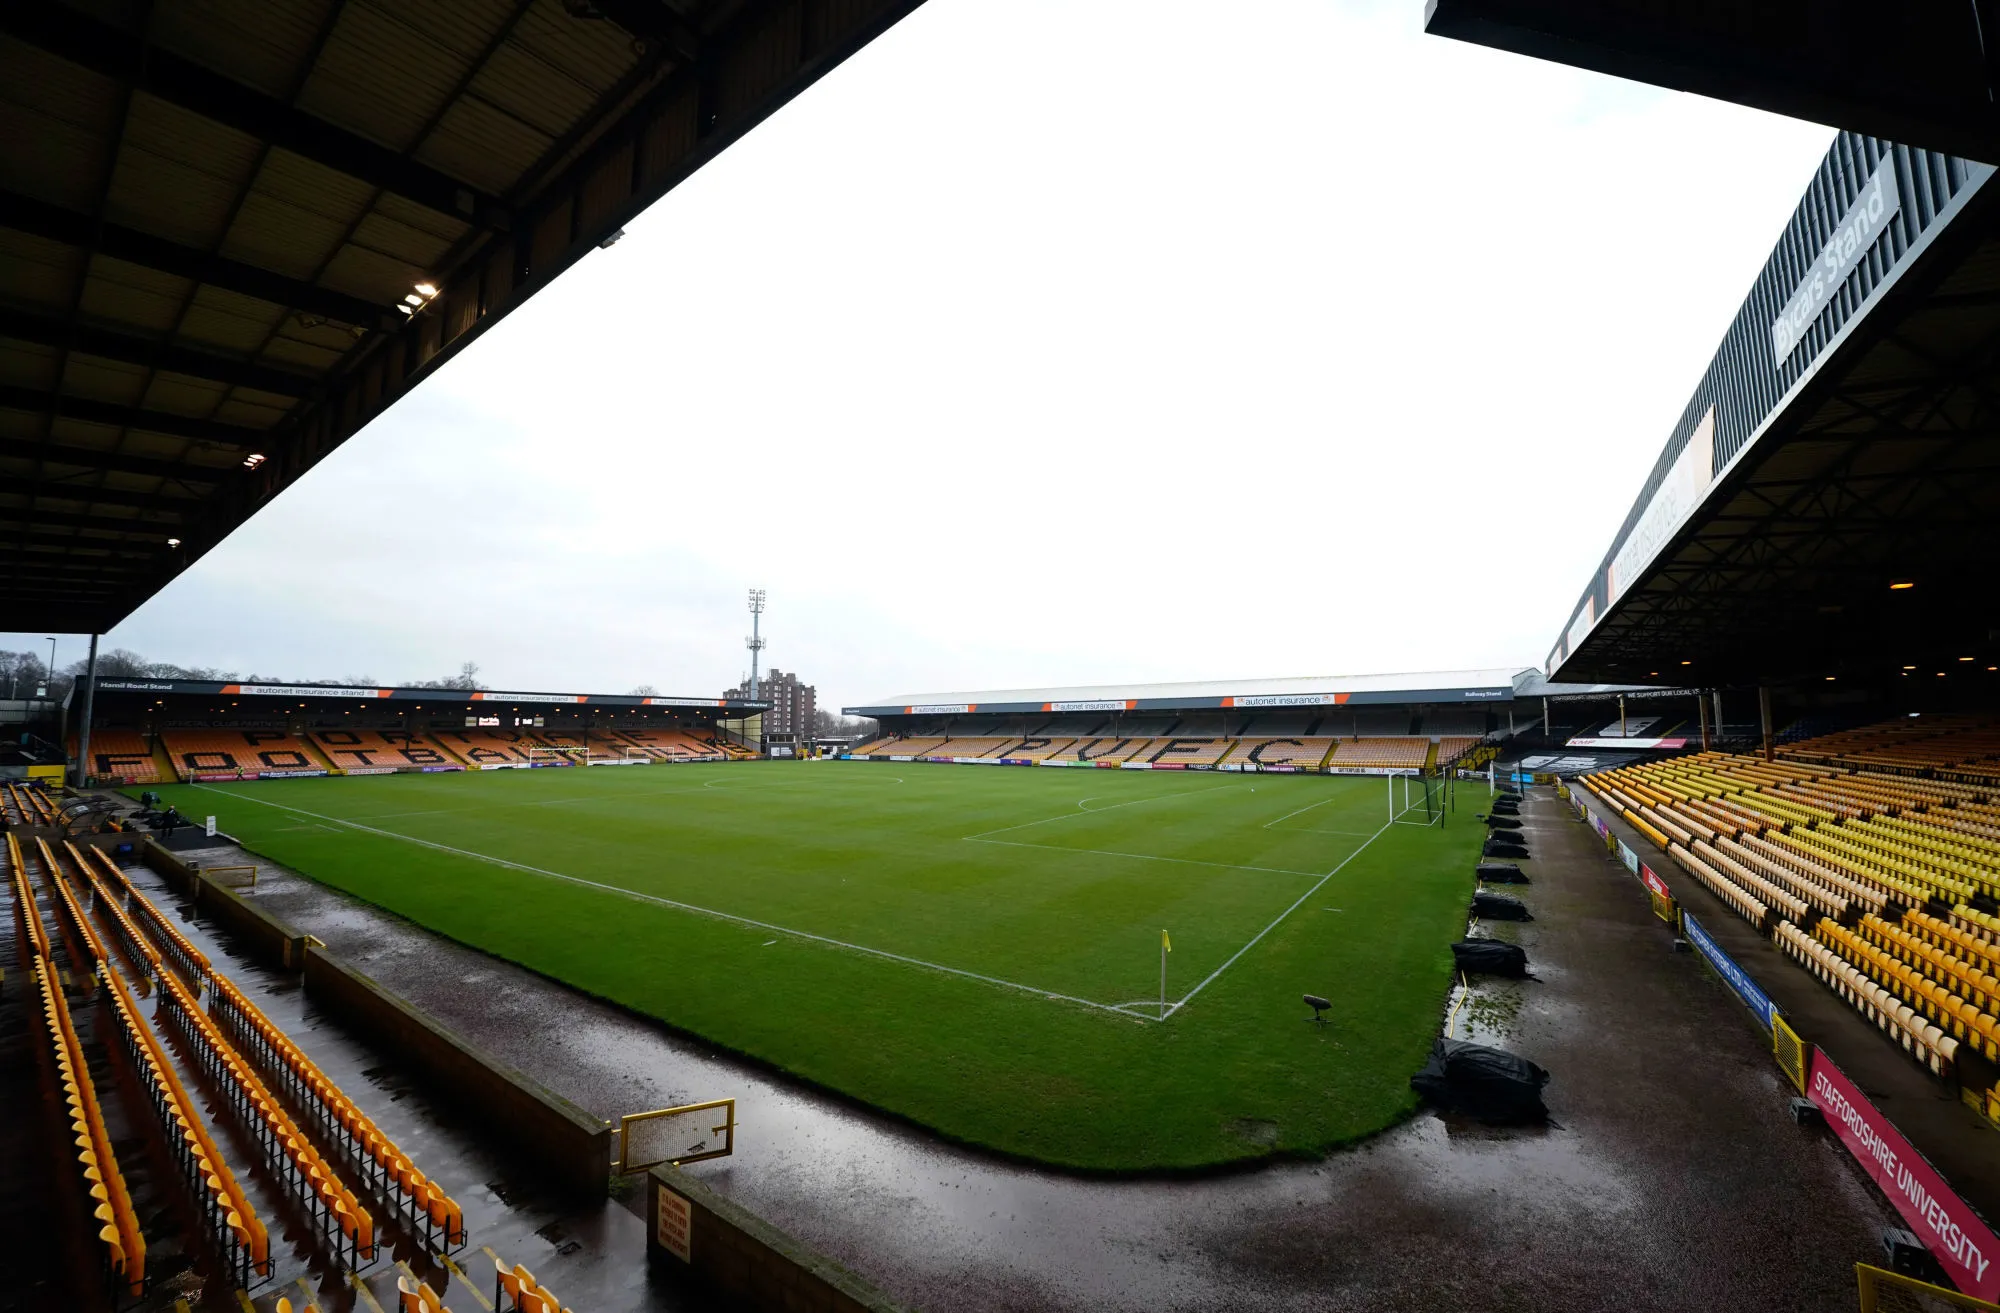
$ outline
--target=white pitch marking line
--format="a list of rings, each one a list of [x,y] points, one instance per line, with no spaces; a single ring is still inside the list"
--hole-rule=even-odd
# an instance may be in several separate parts
[[[1222,869],[1292,875],[1311,879],[1319,876],[1318,872],[1223,863],[1173,857],[1072,847],[1067,845],[1045,844],[967,837],[964,841],[1007,846],[1025,847],[1049,851],[1194,865]]]
[[[1292,817],[1328,804],[1334,801],[1336,794],[1299,808],[1265,824],[1262,828],[1271,829]]]
[[[1322,877],[1289,907],[1192,990],[1169,1008],[1165,1016],[1171,1017],[1217,978],[1324,885],[1329,880],[1369,846],[1395,822],[1389,821],[1367,840]]]
[[[988,836],[1067,819],[1072,819],[1081,814],[1088,814],[1146,803],[1167,800],[1237,786],[1233,784],[1220,784],[1206,788],[1185,790],[1136,799],[1081,813],[1071,812],[1010,826],[997,828],[972,836],[963,836],[968,839],[982,839]]]
[[[732,914],[503,859],[378,828],[200,784],[195,787],[369,833],[468,858],[633,899],[798,938],[918,967],[1127,1016],[1117,1007],[1016,982]]]

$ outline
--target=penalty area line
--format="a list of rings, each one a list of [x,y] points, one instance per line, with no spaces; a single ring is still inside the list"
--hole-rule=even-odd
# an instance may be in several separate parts
[[[1173,792],[1136,799],[1099,808],[1068,812],[1014,825],[993,829],[963,838],[973,840],[983,839],[989,836],[1049,823],[1145,803],[1169,800],[1237,786],[1232,782],[1198,789],[1178,790]],[[1078,806],[1084,801],[1093,800],[1087,797],[1079,801]]]
[[[1259,866],[1222,863],[1203,860],[1072,847],[1067,845],[1031,843],[967,836],[962,841],[1003,846],[1014,846],[1056,852],[1192,865],[1229,870],[1291,875],[1312,879],[1320,873],[1283,868],[1270,868]]]
[[[1294,911],[1368,847],[1395,822],[1391,821],[1385,823],[1343,860],[1318,880],[1295,901],[1192,990],[1170,1006],[1162,1020],[1172,1017],[1289,916]]]
[[[516,862],[274,802],[195,783],[195,787],[286,812],[549,879],[562,881],[639,901],[788,936],[920,968],[1124,1016],[1136,1015],[1119,1006],[1109,1005],[1010,980],[1003,979],[792,928]]]

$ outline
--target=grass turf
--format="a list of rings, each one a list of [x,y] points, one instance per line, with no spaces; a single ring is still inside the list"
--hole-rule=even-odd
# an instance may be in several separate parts
[[[252,850],[435,930],[964,1141],[1047,1163],[1098,1170],[1188,1169],[1278,1153],[1313,1154],[1395,1123],[1415,1105],[1407,1085],[1437,1029],[1482,830],[1465,804],[1444,828],[1388,825],[1383,780],[1208,773],[995,769],[827,762],[308,779],[160,789],[185,815],[211,815]],[[1331,1026],[1305,1025],[1304,992],[1332,998]],[[1161,930],[1170,930],[1165,1021],[1158,1018]]]

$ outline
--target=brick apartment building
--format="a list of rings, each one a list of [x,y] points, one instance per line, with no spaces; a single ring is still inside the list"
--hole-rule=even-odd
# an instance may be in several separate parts
[[[809,739],[815,730],[816,690],[814,686],[802,684],[796,675],[774,668],[760,677],[758,696],[769,704],[769,710],[763,713],[763,734],[768,739]],[[750,696],[747,680],[722,695],[731,698],[746,698]]]

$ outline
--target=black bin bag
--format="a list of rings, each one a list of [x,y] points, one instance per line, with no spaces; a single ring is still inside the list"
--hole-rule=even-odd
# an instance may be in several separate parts
[[[1471,909],[1474,916],[1491,920],[1530,921],[1534,919],[1526,906],[1518,898],[1491,891],[1481,890],[1474,893]]]
[[[1476,974],[1521,977],[1527,975],[1527,958],[1524,950],[1517,945],[1489,939],[1465,939],[1451,945],[1456,968],[1468,975]]]
[[[1505,1123],[1542,1121],[1548,1116],[1541,1094],[1549,1079],[1548,1073],[1533,1062],[1500,1049],[1442,1037],[1435,1042],[1429,1062],[1409,1081],[1413,1089],[1434,1106],[1487,1121]]]
[[[1503,884],[1529,884],[1530,880],[1517,865],[1509,862],[1489,861],[1481,861],[1476,865],[1475,872],[1478,879],[1486,883]]]

